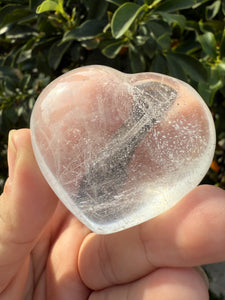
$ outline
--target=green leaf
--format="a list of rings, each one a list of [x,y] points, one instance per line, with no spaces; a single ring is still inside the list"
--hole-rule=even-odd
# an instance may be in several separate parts
[[[17,26],[13,26],[12,29],[7,32],[6,37],[9,39],[24,39],[31,36],[37,36],[38,34],[32,27],[25,25],[15,25]]]
[[[63,0],[47,0],[43,1],[37,8],[36,11],[38,14],[48,11],[54,11],[59,12],[61,13],[63,9]]]
[[[203,32],[208,32],[208,31],[212,32],[216,34],[219,32],[223,31],[224,29],[224,21],[215,19],[213,20],[208,21],[206,22],[202,22],[200,19],[199,24],[200,30]]]
[[[142,35],[138,35],[134,37],[133,41],[135,45],[140,46],[144,45],[149,38],[148,36]]]
[[[88,10],[88,14],[87,18],[90,19],[102,19],[106,12],[108,5],[108,3],[104,0],[91,0],[89,3]]]
[[[114,4],[118,6],[120,6],[127,2],[126,0],[105,0],[108,2]]]
[[[167,54],[166,56],[168,69],[169,71],[169,75],[170,75],[181,80],[186,81],[187,81],[187,78],[184,70],[182,66],[182,65],[177,63],[176,56],[174,55]]]
[[[47,1],[42,2],[42,4],[37,7],[36,11],[38,14],[48,11],[57,11],[58,9],[58,3],[54,1],[53,1],[45,0]]]
[[[18,22],[20,22],[25,18],[31,14],[31,11],[28,9],[24,7],[25,8],[18,8],[14,9],[11,13],[7,14],[3,20],[0,27],[1,28],[6,25],[11,24]]]
[[[187,18],[186,23],[186,29],[189,30],[193,31],[193,30],[198,32],[199,30],[199,22],[192,20],[188,20]]]
[[[217,70],[220,75],[219,77],[223,82],[225,85],[225,58],[224,60],[219,62],[217,66]]]
[[[150,69],[151,72],[155,72],[165,74],[167,73],[166,63],[166,59],[165,58],[161,53],[157,53],[154,57],[152,61],[152,63]]]
[[[151,59],[153,58],[156,52],[157,46],[156,40],[151,36],[149,36],[149,38],[143,46],[144,47],[142,47],[145,54],[146,55]]]
[[[164,0],[166,1],[162,1],[162,3],[157,7],[156,11],[162,11],[171,12],[180,10],[190,8],[195,4],[195,1],[193,0]]]
[[[222,2],[222,10],[224,16],[225,14],[225,2],[223,0]]]
[[[146,67],[145,59],[141,52],[136,49],[132,49],[130,46],[129,51],[129,56],[131,68],[132,72],[135,73],[144,72]]]
[[[135,3],[127,2],[119,7],[115,12],[113,15],[111,23],[112,33],[113,37],[117,39],[121,37],[129,28],[136,18],[143,8],[143,7],[138,5]]]
[[[5,79],[7,77],[9,78],[20,79],[18,78],[22,75],[19,73],[19,70],[6,66],[0,66],[0,79]]]
[[[169,25],[165,22],[161,20],[151,20],[146,23],[146,26],[150,32],[152,32],[156,38],[157,38],[165,34],[165,33],[172,34],[172,31]]]
[[[111,58],[111,59],[116,57],[117,56],[124,45],[124,42],[122,41],[117,41],[112,43],[111,43],[104,48],[103,47],[102,52],[106,57]]]
[[[81,43],[82,47],[86,48],[88,50],[92,50],[97,48],[100,42],[98,39],[85,39],[87,40],[83,40]]]
[[[22,51],[19,56],[17,60],[16,59],[17,64],[22,63],[32,58],[32,50],[30,49],[26,51]]]
[[[176,52],[186,53],[187,54],[191,54],[201,49],[200,43],[195,40],[191,39],[187,39],[184,41],[179,42],[181,41],[179,41],[178,45],[176,47]]]
[[[195,9],[210,1],[212,0],[195,0],[195,6],[194,4],[192,8]]]
[[[31,75],[32,74],[25,74],[21,80],[20,83],[20,88],[21,86],[23,90],[24,89],[28,88],[29,84],[32,82]]]
[[[162,49],[163,50],[169,49],[171,45],[171,41],[170,37],[168,33],[164,33],[164,34],[157,38],[157,42],[160,46]]]
[[[3,22],[5,17],[12,13],[15,9],[19,7],[18,5],[13,4],[10,4],[6,5],[0,9],[0,21],[1,19],[0,24],[4,23]]]
[[[158,3],[162,1],[163,0],[144,0],[144,3],[150,6],[151,8],[158,4]]]
[[[63,56],[66,52],[70,46],[71,44],[71,42],[61,43],[60,44],[58,40],[57,42],[52,45],[49,51],[48,58],[48,62],[51,68],[52,68],[55,70],[57,69],[61,61]]]
[[[63,38],[63,41],[73,40],[77,40],[79,41],[89,39],[91,39],[102,33],[103,29],[105,25],[106,24],[104,20],[88,20],[86,21],[78,27],[73,29],[65,34]]]
[[[44,52],[49,49],[56,40],[56,38],[54,37],[49,37],[41,39],[38,43],[35,44],[32,50],[32,55],[35,59],[39,54],[45,53]]]
[[[204,52],[211,57],[215,57],[214,58],[217,56],[216,45],[216,40],[214,34],[210,32],[206,32],[205,34],[201,35],[198,36],[198,40],[200,43]]]
[[[0,35],[2,35],[9,31],[12,27],[12,25],[10,24],[8,25],[7,25],[1,28],[0,31]]]
[[[221,37],[220,50],[220,54],[221,58],[225,57],[225,30],[223,33],[222,39]]]
[[[76,42],[74,42],[72,47],[70,48],[70,52],[71,58],[73,62],[78,62],[81,57],[81,48],[80,43]]]
[[[215,18],[215,17],[218,13],[220,9],[221,4],[221,0],[217,0],[215,1],[210,5],[206,7],[206,19],[210,20],[214,18]]]
[[[204,81],[207,79],[207,74],[206,70],[202,64],[195,58],[191,56],[181,53],[172,53],[169,55],[174,57],[174,63],[179,64],[183,69],[188,76],[195,81],[199,82]]]
[[[174,24],[175,23],[179,25],[182,29],[184,29],[186,24],[186,18],[182,15],[175,14],[171,14],[166,12],[158,12],[158,13],[163,19],[165,21],[170,24]]]
[[[218,81],[217,84],[217,85],[212,86],[205,82],[200,82],[198,86],[198,91],[202,98],[203,98],[207,105],[211,107],[213,105],[214,99],[216,93],[223,85],[222,81]]]

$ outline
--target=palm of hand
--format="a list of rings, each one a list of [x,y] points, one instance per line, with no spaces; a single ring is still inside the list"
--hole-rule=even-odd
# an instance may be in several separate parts
[[[29,273],[27,281],[27,285],[26,289],[27,299],[73,299],[74,297],[81,300],[86,299],[90,293],[89,288],[85,286],[80,277],[78,267],[78,258],[81,244],[85,237],[90,231],[70,214],[61,203],[59,203],[55,213],[40,238],[30,255]]]
[[[169,282],[168,277],[165,281],[165,276],[174,276],[174,282],[181,280],[175,290],[179,288],[179,284],[185,285],[185,281],[191,280],[192,284],[196,286],[196,290],[200,286],[200,294],[204,293],[205,287],[196,271],[191,268],[160,268],[157,275],[156,269],[158,269],[150,263],[145,261],[146,265],[143,270],[143,263],[140,258],[141,274],[137,267],[137,274],[132,267],[125,276],[121,270],[116,270],[112,265],[110,257],[115,255],[114,251],[110,254],[106,245],[97,253],[93,253],[93,257],[89,257],[93,250],[87,248],[92,246],[99,237],[91,232],[82,224],[60,203],[58,203],[56,210],[50,221],[45,228],[35,245],[25,260],[15,278],[6,289],[11,294],[14,290],[18,296],[18,291],[22,291],[23,297],[9,297],[12,299],[30,299],[34,300],[45,299],[63,300],[67,299],[92,300],[105,299],[106,295],[111,295],[111,299],[148,299],[149,289],[153,288],[153,295],[156,294],[157,299],[165,299],[165,294],[161,288],[161,296],[154,290],[162,279],[166,287]],[[97,256],[103,260],[102,266],[94,272],[89,272],[87,264],[84,260],[90,261]],[[80,276],[80,271],[84,275],[89,273],[89,286],[85,285]],[[114,233],[109,240],[109,246],[117,236]],[[105,291],[95,292],[90,288],[99,289],[106,288]],[[130,238],[126,241],[133,240],[133,230],[130,230]],[[102,268],[104,267],[112,269],[108,272]],[[107,240],[107,236],[105,242],[97,243],[103,245]],[[192,295],[188,295],[183,299],[187,299]],[[171,294],[172,300],[176,298]],[[124,263],[125,268],[130,268]],[[91,274],[96,275],[91,279]],[[25,290],[20,290],[23,285]],[[125,233],[119,233],[122,237]],[[205,298],[195,298],[198,299],[207,299]],[[142,289],[146,291],[141,293]],[[143,274],[147,275],[142,278]],[[107,253],[103,254],[105,250]]]
[[[9,177],[0,201],[0,227],[1,231],[0,246],[0,299],[51,300],[64,300],[68,299],[89,300],[117,299],[138,300],[154,299],[161,300],[166,299],[199,300],[208,299],[208,294],[206,286],[202,278],[192,266],[223,260],[225,239],[224,235],[225,217],[224,191],[213,187],[201,187],[192,192],[180,203],[166,213],[136,227],[115,234],[100,236],[92,233],[73,216],[67,210],[57,199],[44,180],[34,159],[28,130],[20,130],[14,137],[16,150],[9,146]],[[207,230],[209,222],[211,231]],[[213,234],[218,231],[218,235]]]

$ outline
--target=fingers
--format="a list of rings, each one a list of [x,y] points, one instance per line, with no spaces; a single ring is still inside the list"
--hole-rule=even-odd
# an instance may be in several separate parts
[[[65,220],[57,231],[57,238],[52,244],[51,250],[49,254],[46,270],[46,279],[45,279],[47,287],[48,287],[46,293],[43,297],[37,297],[37,299],[52,299],[56,300],[63,299],[74,299],[74,297],[77,299],[87,299],[90,292],[83,283],[80,278],[79,273],[77,266],[77,259],[79,251],[80,246],[85,236],[91,231],[87,228],[68,212],[67,218]]]
[[[225,192],[221,189],[210,186],[200,186],[187,195],[182,201],[173,208],[165,213],[157,217],[131,229],[114,234],[104,236],[93,234],[88,236],[83,244],[80,252],[79,263],[80,273],[83,280],[90,288],[98,290],[116,284],[121,284],[129,282],[145,276],[159,267],[166,266],[193,266],[223,260],[225,257],[224,249],[225,245],[225,237],[224,233],[225,223]]]
[[[57,204],[57,199],[49,187],[41,174],[34,158],[30,138],[29,129],[14,131],[10,134],[8,151],[9,177],[7,181],[2,195],[0,199],[0,229],[1,233],[0,238],[0,292],[5,287],[21,266],[37,240],[44,227],[53,213]]]
[[[89,300],[105,300],[103,299],[114,300],[114,299],[121,300],[125,299],[130,300],[146,300],[150,299],[161,300],[167,299],[168,300],[205,300],[209,299],[207,287],[201,277],[194,269],[190,268],[161,268],[163,269],[158,269],[151,274],[139,280],[129,284],[116,286],[117,287],[111,287],[101,291],[95,292],[89,297]]]

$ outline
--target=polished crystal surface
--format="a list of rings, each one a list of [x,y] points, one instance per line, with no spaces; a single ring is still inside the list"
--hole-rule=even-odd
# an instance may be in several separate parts
[[[204,102],[192,87],[181,81],[162,74],[153,73],[125,74],[105,66],[87,66],[69,72],[59,77],[44,89],[36,102],[31,119],[31,133],[33,149],[40,168],[47,181],[58,197],[73,214],[92,230],[97,233],[106,234],[122,230],[141,223],[162,213],[172,207],[201,181],[208,169],[213,157],[215,145],[215,130],[211,114]]]

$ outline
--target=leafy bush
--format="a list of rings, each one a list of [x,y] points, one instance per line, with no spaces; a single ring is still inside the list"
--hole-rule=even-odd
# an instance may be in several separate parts
[[[128,73],[150,71],[164,73],[181,79],[192,85],[202,96],[210,108],[215,120],[218,140],[216,153],[214,162],[204,181],[224,187],[225,183],[224,171],[225,159],[225,36],[224,26],[225,4],[223,0],[136,0],[132,1],[116,0],[13,0],[0,0],[0,150],[0,168],[1,188],[7,175],[6,153],[8,131],[12,128],[19,128],[29,126],[30,113],[37,97],[43,88],[52,80],[63,73],[74,68],[85,65],[96,64],[108,65]]]

